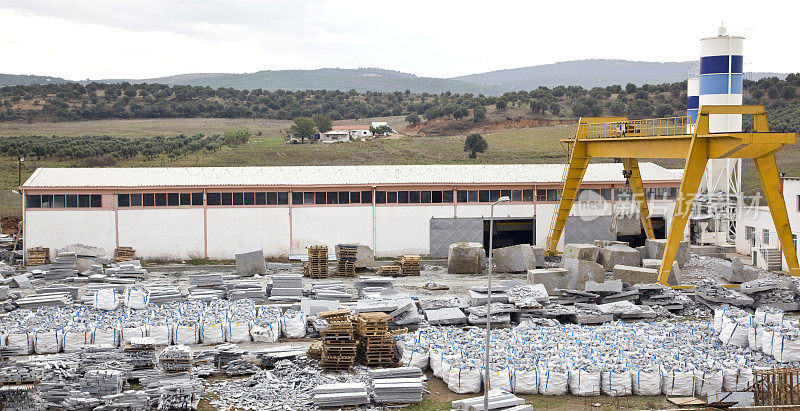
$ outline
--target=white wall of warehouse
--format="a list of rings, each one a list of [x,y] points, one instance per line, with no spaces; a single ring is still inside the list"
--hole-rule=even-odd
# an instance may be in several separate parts
[[[170,260],[204,256],[203,210],[199,208],[177,209],[165,208],[156,210],[138,209],[118,210],[119,232],[119,246],[129,246],[135,248],[137,256],[146,256],[151,259]],[[28,212],[29,215],[41,213],[42,211]],[[110,226],[113,232],[113,219]],[[114,247],[110,251],[112,256]]]
[[[24,224],[24,239],[26,248],[41,247],[50,247],[51,258],[55,258],[55,249],[78,243],[103,248],[108,255],[112,255],[116,246],[115,217],[113,210],[73,210],[61,209],[56,211],[41,211],[27,212]]]
[[[212,259],[232,259],[237,252],[262,248],[266,255],[285,255],[289,253],[289,224],[288,207],[234,207],[232,208],[207,208],[208,244],[208,257]],[[199,223],[202,231],[202,215]]]
[[[213,259],[232,259],[235,253],[246,249],[263,248],[265,254],[277,256],[304,252],[308,245],[323,244],[331,248],[340,243],[362,243],[374,248],[377,256],[395,256],[405,253],[428,254],[430,249],[430,218],[489,218],[490,206],[485,204],[426,205],[364,205],[293,207],[285,207],[207,207],[206,215],[207,232],[204,236],[204,208],[119,209],[118,214],[119,245],[135,247],[138,256],[151,259],[174,260],[206,256]],[[26,211],[27,247],[44,246],[54,249],[77,243],[104,248],[110,258],[116,245],[114,210],[66,210],[39,209]],[[558,204],[550,203],[531,204],[500,204],[495,207],[495,217],[500,218],[535,218],[536,245],[545,246],[553,214]],[[610,203],[588,208],[576,203],[571,215],[611,215]],[[674,201],[651,201],[651,215],[665,216],[669,225]],[[563,236],[558,248],[563,249]]]

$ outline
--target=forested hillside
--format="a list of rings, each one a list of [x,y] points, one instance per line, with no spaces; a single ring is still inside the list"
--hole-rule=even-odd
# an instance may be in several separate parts
[[[509,92],[497,97],[446,92],[441,94],[398,92],[390,93],[322,90],[286,91],[242,90],[193,86],[172,86],[160,84],[132,84],[123,82],[116,84],[94,83],[83,85],[73,83],[4,87],[0,88],[0,121],[61,121],[144,118],[195,118],[199,117],[291,119],[302,116],[309,117],[315,114],[324,114],[335,120],[416,114],[426,121],[441,117],[472,118],[477,124],[485,119],[485,106],[494,106],[501,111],[510,106],[527,108],[529,115],[538,118],[566,118],[582,116],[625,115],[634,118],[680,116],[685,114],[686,82],[638,86],[632,84],[593,88],[588,90],[578,86],[541,87],[530,91]],[[775,130],[792,131],[800,130],[800,106],[797,98],[800,75],[791,73],[784,81],[774,77],[745,82],[746,103],[766,105],[769,111],[771,124]]]

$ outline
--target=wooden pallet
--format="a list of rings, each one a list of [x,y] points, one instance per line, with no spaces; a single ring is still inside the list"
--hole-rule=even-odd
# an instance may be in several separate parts
[[[119,262],[128,261],[135,259],[135,250],[131,247],[119,247],[115,249],[114,258],[115,262]]]
[[[401,266],[399,265],[394,264],[390,265],[378,266],[378,274],[397,276],[401,275]]]
[[[339,260],[337,266],[336,275],[342,277],[355,277],[355,261]]]
[[[307,275],[311,278],[329,278],[328,261],[328,250],[327,246],[319,245],[308,247],[308,252]]]
[[[34,266],[48,264],[50,263],[50,252],[49,248],[43,247],[37,247],[33,248],[29,248],[27,251],[27,266]]]
[[[400,259],[401,272],[403,276],[420,276],[421,257],[418,255],[402,255]]]
[[[320,318],[324,319],[329,322],[336,321],[349,321],[350,310],[346,309],[339,309],[337,310],[332,310],[319,312],[318,315]]]

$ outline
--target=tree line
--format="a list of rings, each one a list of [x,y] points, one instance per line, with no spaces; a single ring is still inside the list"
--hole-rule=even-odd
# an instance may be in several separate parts
[[[532,115],[552,118],[609,115],[637,118],[680,116],[686,113],[686,81],[654,85],[618,85],[588,89],[578,86],[541,87],[536,90],[509,92],[499,96],[447,93],[438,94],[402,92],[384,93],[328,90],[276,91],[173,85],[138,83],[92,83],[84,85],[76,83],[0,87],[0,121],[18,120],[27,121],[57,121],[144,118],[192,118],[196,117],[294,119],[323,115],[333,120],[406,115],[410,123],[446,117],[458,119],[471,118],[477,122],[485,120],[488,106],[501,111],[509,107],[522,107]],[[775,126],[797,130],[798,104],[796,96],[800,81],[800,74],[790,74],[786,79],[766,78],[755,81],[745,80],[746,103],[766,105],[771,114],[777,115]]]

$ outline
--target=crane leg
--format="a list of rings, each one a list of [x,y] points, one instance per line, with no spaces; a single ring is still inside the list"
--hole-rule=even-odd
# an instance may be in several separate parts
[[[678,195],[673,213],[658,279],[659,283],[666,285],[679,245],[682,240],[685,227],[700,183],[702,179],[708,158],[708,139],[695,137],[692,141],[689,150]]]
[[[558,208],[555,211],[556,215],[550,233],[547,245],[547,254],[552,255],[557,255],[557,247],[564,228],[565,223],[573,204],[591,158],[586,155],[586,143],[577,139],[571,155],[566,178]]]
[[[630,171],[631,175],[629,179],[630,186],[634,197],[639,207],[640,219],[648,239],[655,239],[654,234],[649,213],[649,210],[638,163],[638,160],[634,158],[626,158],[622,160],[624,168]]]
[[[756,166],[770,212],[784,253],[791,276],[800,276],[800,267],[798,267],[798,261],[797,254],[792,235],[786,207],[774,153],[755,159]]]

